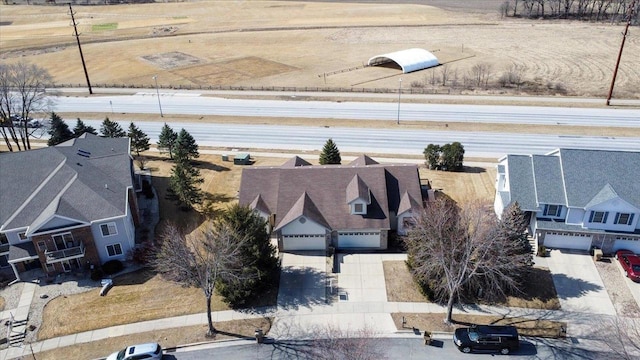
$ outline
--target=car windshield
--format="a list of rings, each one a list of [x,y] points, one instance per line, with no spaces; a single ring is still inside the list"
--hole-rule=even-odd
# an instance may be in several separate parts
[[[118,354],[116,358],[118,360],[120,360],[124,359],[126,352],[126,347],[125,349],[121,350]]]
[[[634,273],[640,273],[640,265],[632,265],[632,269]]]
[[[479,337],[479,334],[475,328],[470,328],[468,332],[468,336],[470,340],[475,342],[478,341]]]

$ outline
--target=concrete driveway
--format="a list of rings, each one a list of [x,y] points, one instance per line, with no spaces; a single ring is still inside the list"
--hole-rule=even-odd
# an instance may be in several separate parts
[[[298,254],[288,253],[282,253],[280,284],[277,301],[278,308],[287,310],[296,309],[300,307],[305,307],[309,308],[314,305],[326,304],[327,298],[327,259],[324,252],[319,253],[315,252],[306,252]]]
[[[561,309],[565,311],[598,314],[617,315],[602,280],[596,268],[592,258],[588,253],[582,252],[576,252],[568,250],[551,250],[550,257],[546,258],[547,265],[552,275],[561,306]]]
[[[340,301],[359,302],[387,302],[386,287],[382,262],[386,260],[406,260],[406,254],[337,254],[339,265],[339,272],[337,275],[337,286],[339,291],[346,293],[347,298]]]

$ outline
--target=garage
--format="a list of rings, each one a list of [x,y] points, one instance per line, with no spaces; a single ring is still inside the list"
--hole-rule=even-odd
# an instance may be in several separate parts
[[[614,243],[612,251],[615,252],[622,249],[632,251],[637,254],[640,254],[640,238],[626,238],[622,239],[617,239]]]
[[[548,248],[570,249],[579,250],[588,250],[591,248],[592,236],[584,234],[574,234],[562,233],[548,232],[545,236],[543,245]]]
[[[380,248],[380,231],[376,232],[338,232],[338,248],[344,249],[345,248]]]
[[[316,250],[326,250],[325,235],[320,234],[318,235],[283,235],[283,251],[293,251]]]

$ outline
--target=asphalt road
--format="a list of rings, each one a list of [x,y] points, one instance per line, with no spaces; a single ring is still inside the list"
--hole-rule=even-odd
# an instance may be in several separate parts
[[[464,354],[457,350],[450,340],[436,340],[433,346],[424,346],[420,338],[381,338],[370,340],[373,348],[373,354],[383,354],[383,359],[401,359],[405,360],[430,359],[464,360],[493,358],[530,360],[537,359],[614,359],[614,355],[580,343],[574,343],[569,340],[537,340],[533,339],[521,340],[521,349],[511,355],[504,356],[489,352],[469,354]],[[232,346],[187,348],[178,352],[165,354],[162,360],[174,360],[227,359],[241,360],[272,359],[313,359],[309,354],[309,348],[314,344],[308,341],[282,340],[266,344],[251,344]]]
[[[496,158],[509,154],[543,154],[560,147],[584,148],[614,150],[640,150],[640,138],[621,138],[605,137],[500,133],[406,130],[396,130],[368,128],[313,127],[234,124],[189,123],[168,121],[167,123],[177,132],[183,127],[192,135],[200,146],[260,149],[274,149],[307,151],[320,150],[328,138],[332,138],[342,152],[412,155],[421,155],[425,147],[430,143],[442,144],[457,141],[465,145],[465,156]],[[150,137],[152,144],[156,142],[162,126],[160,122],[139,122],[135,124]],[[101,120],[82,120],[87,124],[99,130]],[[121,122],[123,128],[128,129],[128,122]],[[72,128],[74,119],[66,119]]]
[[[546,107],[475,105],[426,104],[387,102],[295,101],[295,95],[286,100],[227,99],[215,97],[201,96],[194,92],[162,92],[160,98],[160,105],[155,92],[140,92],[134,95],[78,97],[51,97],[56,112],[103,112],[107,114],[113,112],[138,114],[143,113],[159,113],[161,107],[164,114],[180,114],[261,117],[284,117],[375,120],[400,121],[472,122],[478,123],[558,125],[579,126],[640,127],[640,109]]]

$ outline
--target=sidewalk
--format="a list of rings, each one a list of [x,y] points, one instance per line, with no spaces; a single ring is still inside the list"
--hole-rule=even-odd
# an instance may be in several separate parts
[[[368,327],[374,329],[377,337],[398,336],[398,332],[389,314],[398,312],[415,313],[446,313],[446,307],[431,303],[365,302],[336,302],[329,305],[318,305],[290,310],[283,310],[273,307],[256,309],[250,313],[229,310],[211,313],[214,323],[216,322],[272,316],[277,318],[268,336],[274,338],[303,338],[317,326],[338,325],[342,330],[353,331]],[[54,338],[18,347],[13,347],[0,351],[0,360],[11,359],[32,353],[31,347],[35,353],[61,347],[102,340],[106,338],[164,329],[207,324],[207,313],[200,313],[116,326]],[[566,321],[571,323],[567,335],[573,337],[588,337],[593,331],[593,324],[600,317],[585,313],[574,313],[556,310],[545,310],[469,305],[462,309],[456,308],[453,314],[503,315]]]

